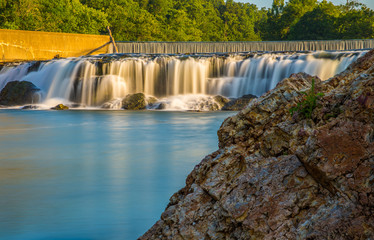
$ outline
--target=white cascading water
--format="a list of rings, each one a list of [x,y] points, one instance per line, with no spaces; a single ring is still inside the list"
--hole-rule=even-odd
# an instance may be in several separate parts
[[[47,105],[58,103],[75,103],[90,107],[98,107],[107,102],[116,103],[114,108],[118,108],[118,101],[128,94],[142,92],[146,95],[150,95],[179,102],[187,99],[190,104],[192,94],[200,101],[202,95],[222,95],[228,97],[240,97],[247,94],[252,94],[258,96],[275,87],[278,82],[294,73],[303,72],[320,77],[325,80],[344,70],[348,65],[368,51],[347,51],[345,52],[326,52],[294,53],[290,54],[280,53],[250,54],[221,54],[181,56],[161,55],[115,55],[95,56],[54,60],[40,63],[40,66],[36,66],[31,63],[25,63],[17,66],[3,67],[0,73],[0,91],[8,82],[18,80],[32,82],[42,90],[41,95],[42,102]],[[186,109],[183,105],[180,109]],[[171,102],[169,106],[174,106]]]

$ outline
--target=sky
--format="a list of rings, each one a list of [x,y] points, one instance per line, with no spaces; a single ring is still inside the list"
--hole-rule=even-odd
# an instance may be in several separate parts
[[[255,4],[258,8],[267,7],[265,8],[270,8],[272,4],[273,0],[236,0],[236,2],[243,2]],[[364,4],[368,7],[372,9],[374,9],[374,0],[359,0],[359,2]],[[346,0],[330,0],[334,5],[345,4],[346,2]],[[286,1],[287,3],[287,0]]]

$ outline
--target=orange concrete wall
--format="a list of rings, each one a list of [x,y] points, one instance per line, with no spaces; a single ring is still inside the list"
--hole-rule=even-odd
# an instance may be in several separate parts
[[[0,29],[0,62],[5,62],[21,60],[46,60],[54,58],[57,54],[61,57],[75,57],[85,55],[94,49],[99,47],[110,41],[109,36],[99,35],[75,34],[31,31],[9,30]],[[107,46],[92,54],[108,53],[108,44]]]

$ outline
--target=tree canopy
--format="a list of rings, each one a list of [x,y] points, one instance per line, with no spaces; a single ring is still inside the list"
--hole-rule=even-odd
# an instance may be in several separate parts
[[[286,2],[282,0],[274,0],[271,9],[259,9],[255,4],[237,2],[231,0],[90,0],[0,0],[0,28],[9,29],[92,34],[106,34],[106,26],[111,26],[114,38],[119,41],[257,41],[266,40],[270,41],[287,40],[359,39],[374,38],[374,11],[355,0],[349,0],[345,5],[335,5],[326,0],[290,0]]]

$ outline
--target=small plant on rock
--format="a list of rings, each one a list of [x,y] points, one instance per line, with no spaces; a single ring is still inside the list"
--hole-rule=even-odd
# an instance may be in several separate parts
[[[296,107],[292,107],[290,110],[291,115],[293,116],[296,112],[301,116],[307,119],[311,119],[313,110],[317,107],[317,101],[320,97],[324,96],[324,94],[320,92],[316,93],[315,88],[315,80],[313,77],[312,81],[312,85],[309,91],[303,92],[300,93],[304,95],[302,101],[298,103]]]

